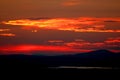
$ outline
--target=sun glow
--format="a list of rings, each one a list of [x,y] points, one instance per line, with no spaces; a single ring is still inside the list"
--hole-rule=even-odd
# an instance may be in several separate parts
[[[87,52],[91,50],[87,50],[73,49],[72,48],[65,46],[56,46],[42,45],[12,45],[10,46],[4,46],[0,47],[0,52],[5,54],[10,53],[14,53],[12,54],[16,53],[20,53],[18,52],[27,54],[28,53],[29,54],[33,52],[40,52],[38,53],[43,52],[41,53],[45,52],[49,53],[47,52],[52,53],[50,52],[58,54],[61,52],[62,53],[68,53],[79,52],[83,51],[81,52]]]

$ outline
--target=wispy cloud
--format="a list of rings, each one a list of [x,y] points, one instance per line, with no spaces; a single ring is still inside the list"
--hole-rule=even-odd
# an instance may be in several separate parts
[[[9,31],[11,30],[9,29],[0,29],[0,32]]]
[[[116,37],[118,38],[109,38],[104,42],[109,43],[119,43],[120,45],[120,37]]]
[[[50,40],[47,42],[52,43],[61,43],[65,41],[61,40]]]
[[[120,49],[119,45],[120,47],[120,37],[115,37],[117,38],[109,38],[102,42],[91,42],[81,39],[77,39],[71,42],[65,42],[65,41],[59,44],[60,45],[61,45],[73,48],[74,49],[84,49],[82,50],[86,49],[90,50],[99,49],[107,49],[112,50],[116,51],[114,50],[118,51],[119,49],[119,53],[120,52],[119,48]],[[51,43],[54,45],[56,45],[54,44],[58,45],[58,43],[54,42]]]
[[[19,25],[23,27],[31,28],[32,29],[33,27],[37,28],[35,27],[42,29],[47,29],[51,30],[49,29],[56,30],[70,31],[79,32],[120,32],[120,29],[115,29],[117,30],[106,28],[107,26],[105,25],[105,21],[111,21],[111,20],[116,22],[120,22],[120,18],[95,18],[85,17],[81,17],[79,18],[60,18],[48,19],[32,20],[28,19],[18,20],[11,20],[6,22],[2,22],[5,24],[12,25]]]
[[[80,1],[76,0],[65,0],[61,5],[66,7],[79,5],[80,3]]]
[[[11,37],[17,36],[15,34],[11,33],[1,33],[0,36]]]

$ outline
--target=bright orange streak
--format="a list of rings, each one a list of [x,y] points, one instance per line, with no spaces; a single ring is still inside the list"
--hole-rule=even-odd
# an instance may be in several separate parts
[[[105,29],[105,25],[104,24],[100,24],[102,21],[102,23],[105,22],[113,21],[116,22],[120,22],[120,18],[74,18],[70,19],[66,18],[58,18],[54,19],[47,19],[41,20],[43,19],[39,20],[28,20],[30,19],[22,20],[12,20],[7,22],[3,22],[4,24],[15,25],[20,25],[25,26],[30,28],[31,27],[36,27],[46,29],[62,30],[67,31],[82,32],[120,32],[120,30]]]
[[[16,45],[18,46],[12,45],[14,46],[1,46],[0,48],[0,52],[2,52],[4,54],[14,54],[18,53],[19,55],[19,53],[24,54],[34,54],[35,51],[36,53],[36,51],[41,53],[42,51],[44,55],[44,51],[45,52],[49,53],[48,52],[51,54],[55,52],[56,54],[63,53],[63,54],[66,53],[70,53],[68,54],[75,53],[80,53],[89,52],[93,50],[87,49],[81,49],[79,48],[75,49],[74,47],[60,46],[52,46],[38,45]],[[99,43],[97,44],[96,43],[94,47],[93,45],[94,48],[96,45],[98,45],[97,47],[104,47],[101,45],[105,45],[101,43]],[[120,52],[120,50],[111,50],[114,52]],[[79,47],[78,45],[77,47]]]
[[[8,33],[3,33],[5,34],[0,34],[0,36],[12,37],[16,36],[14,35],[16,34]]]
[[[19,45],[15,46],[4,46],[0,47],[0,51],[3,52],[7,53],[7,52],[11,53],[10,52],[14,53],[17,52],[23,52],[24,53],[29,52],[27,53],[37,51],[47,52],[51,53],[49,52],[67,52],[71,53],[72,51],[72,53],[79,52],[87,52],[91,50],[87,50],[73,49],[72,48],[65,46],[52,46],[38,45]]]
[[[22,52],[27,51],[70,51],[72,50],[68,47],[62,46],[46,46],[42,45],[44,46],[40,45],[18,45],[20,46],[15,46],[1,47],[0,50],[3,51],[12,51],[21,52],[24,51]]]

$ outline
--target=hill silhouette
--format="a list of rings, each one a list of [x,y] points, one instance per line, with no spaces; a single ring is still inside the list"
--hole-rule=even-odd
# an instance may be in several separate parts
[[[30,65],[39,67],[44,68],[52,67],[63,66],[94,66],[109,67],[120,67],[120,53],[114,53],[107,50],[96,50],[98,51],[94,51],[86,53],[81,53],[70,55],[53,56],[49,56],[35,55],[0,55],[0,65],[2,66],[6,65],[13,66],[11,65],[20,66],[18,65],[23,66],[27,65],[31,66]]]

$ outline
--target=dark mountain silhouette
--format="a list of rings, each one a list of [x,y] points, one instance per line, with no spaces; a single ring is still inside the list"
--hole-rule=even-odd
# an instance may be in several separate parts
[[[32,66],[30,65],[35,66],[43,68],[51,67],[64,66],[94,66],[109,67],[120,67],[120,53],[114,53],[107,50],[96,50],[98,51],[94,51],[86,53],[80,53],[72,55],[68,55],[54,56],[48,56],[32,55],[0,55],[0,66],[8,65],[11,66],[13,65],[18,66],[23,66],[27,65],[28,67],[28,65],[30,66]]]
[[[93,58],[98,59],[109,58],[115,56],[116,54],[110,51],[106,50],[96,50],[98,51],[94,51],[83,54],[78,54],[74,56],[77,56],[86,58],[90,58],[95,59]]]

